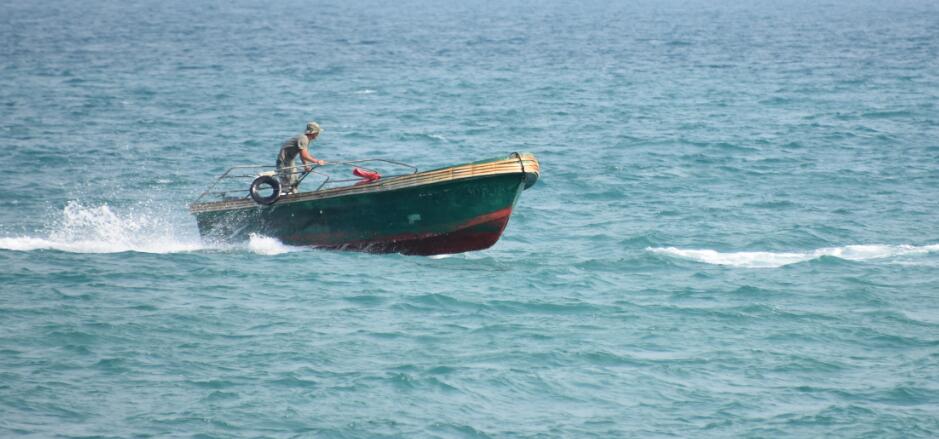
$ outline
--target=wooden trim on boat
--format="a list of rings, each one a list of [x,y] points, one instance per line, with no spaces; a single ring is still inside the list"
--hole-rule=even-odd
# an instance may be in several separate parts
[[[459,165],[385,179],[366,184],[339,187],[309,192],[304,192],[282,196],[272,207],[285,204],[357,194],[380,192],[458,180],[505,174],[529,174],[540,175],[540,165],[535,157],[528,153],[519,153],[502,159]],[[236,200],[190,204],[190,211],[194,213],[249,208],[260,206],[249,198]]]

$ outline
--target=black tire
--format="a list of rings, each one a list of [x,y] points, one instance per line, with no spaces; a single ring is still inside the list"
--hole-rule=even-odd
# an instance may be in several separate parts
[[[259,176],[251,183],[250,190],[251,197],[257,204],[270,205],[277,201],[281,195],[281,184],[279,180],[271,176]],[[274,193],[266,197],[260,194],[259,190],[262,185],[269,185]]]

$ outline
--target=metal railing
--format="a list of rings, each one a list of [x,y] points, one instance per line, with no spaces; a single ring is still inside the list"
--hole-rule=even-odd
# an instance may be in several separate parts
[[[236,200],[250,197],[250,186],[254,179],[263,175],[269,175],[277,178],[283,173],[287,172],[301,174],[292,189],[297,189],[310,173],[322,177],[322,181],[314,191],[322,190],[328,185],[338,185],[344,183],[356,183],[362,181],[362,178],[335,179],[330,175],[316,170],[325,167],[346,167],[350,169],[357,167],[370,172],[378,172],[378,170],[367,168],[360,165],[367,163],[381,163],[409,168],[413,174],[418,172],[418,168],[412,165],[387,159],[360,159],[338,162],[329,162],[324,165],[310,165],[311,169],[306,172],[306,165],[288,167],[279,169],[275,166],[263,165],[239,165],[229,168],[195,199],[192,203],[209,202],[203,199],[209,196],[215,196],[221,201]],[[242,187],[222,190],[215,190],[221,185],[233,185],[238,182],[242,182]],[[381,177],[387,178],[406,175],[404,172]],[[235,171],[254,170],[246,173]]]

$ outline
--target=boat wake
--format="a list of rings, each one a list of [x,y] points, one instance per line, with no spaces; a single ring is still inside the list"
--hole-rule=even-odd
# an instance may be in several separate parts
[[[45,236],[37,237],[33,236],[5,237],[0,238],[0,249],[23,251],[42,250],[55,250],[78,253],[112,253],[125,252],[166,253],[189,252],[205,248],[197,234],[183,232],[171,221],[167,221],[167,215],[145,206],[133,207],[124,212],[117,212],[108,205],[88,206],[76,201],[69,201],[59,216],[48,224]]]
[[[673,247],[659,248],[646,248],[653,253],[697,261],[710,264],[749,268],[775,268],[825,257],[835,257],[841,259],[855,261],[863,261],[913,255],[922,255],[934,252],[939,252],[939,244],[923,246],[903,245],[851,245],[840,247],[823,248],[804,252],[723,252],[707,249],[682,249]]]
[[[274,238],[252,235],[246,244],[207,244],[202,241],[194,224],[188,224],[189,220],[149,206],[143,205],[117,210],[107,205],[89,206],[76,201],[70,201],[56,218],[47,225],[47,231],[39,236],[12,236],[0,237],[0,250],[24,251],[53,250],[74,253],[110,253],[133,252],[161,254],[193,252],[206,250],[223,251],[249,251],[263,255],[276,255],[300,249],[287,246]]]
[[[257,254],[268,256],[303,250],[304,248],[285,245],[276,238],[254,234],[250,234],[248,245],[249,250]]]

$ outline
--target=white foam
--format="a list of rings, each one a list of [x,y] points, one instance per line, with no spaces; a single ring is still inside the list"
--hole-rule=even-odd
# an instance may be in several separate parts
[[[751,268],[774,268],[815,259],[825,256],[830,256],[847,260],[860,261],[889,258],[912,255],[920,255],[939,251],[939,244],[923,246],[903,245],[851,245],[840,247],[823,248],[810,251],[800,252],[722,252],[708,249],[682,249],[673,247],[657,248],[647,248],[646,250],[654,253],[683,258],[716,265],[722,265]]]
[[[284,244],[275,238],[251,233],[249,236],[248,248],[254,253],[262,255],[277,255],[289,252],[302,250],[300,249],[302,248],[289,246]]]
[[[53,221],[48,227],[48,233],[43,237],[25,236],[0,238],[0,249],[19,251],[45,250],[49,249],[77,253],[114,253],[131,251],[149,253],[171,253],[196,251],[205,248],[197,234],[185,233],[177,229],[172,221],[167,221],[167,215],[146,207],[135,207],[119,213],[107,205],[87,206],[72,200],[64,208],[59,218]]]
[[[131,251],[147,253],[172,253],[196,251],[205,248],[200,244],[164,243],[145,244],[139,245],[89,240],[81,240],[69,242],[56,241],[42,238],[24,237],[10,237],[8,238],[0,238],[0,249],[19,251],[48,250],[56,250],[75,253],[115,253]]]
[[[91,206],[75,201],[69,201],[58,217],[53,219],[46,227],[48,231],[37,236],[12,236],[0,237],[0,249],[18,251],[53,250],[76,253],[106,253],[135,252],[164,254],[205,250],[242,251],[246,250],[261,255],[276,255],[303,249],[286,245],[275,238],[253,234],[249,236],[249,242],[242,244],[225,244],[221,243],[208,245],[202,242],[194,223],[188,217],[183,218],[176,212],[170,212],[145,205],[140,205],[117,209],[106,204]]]

